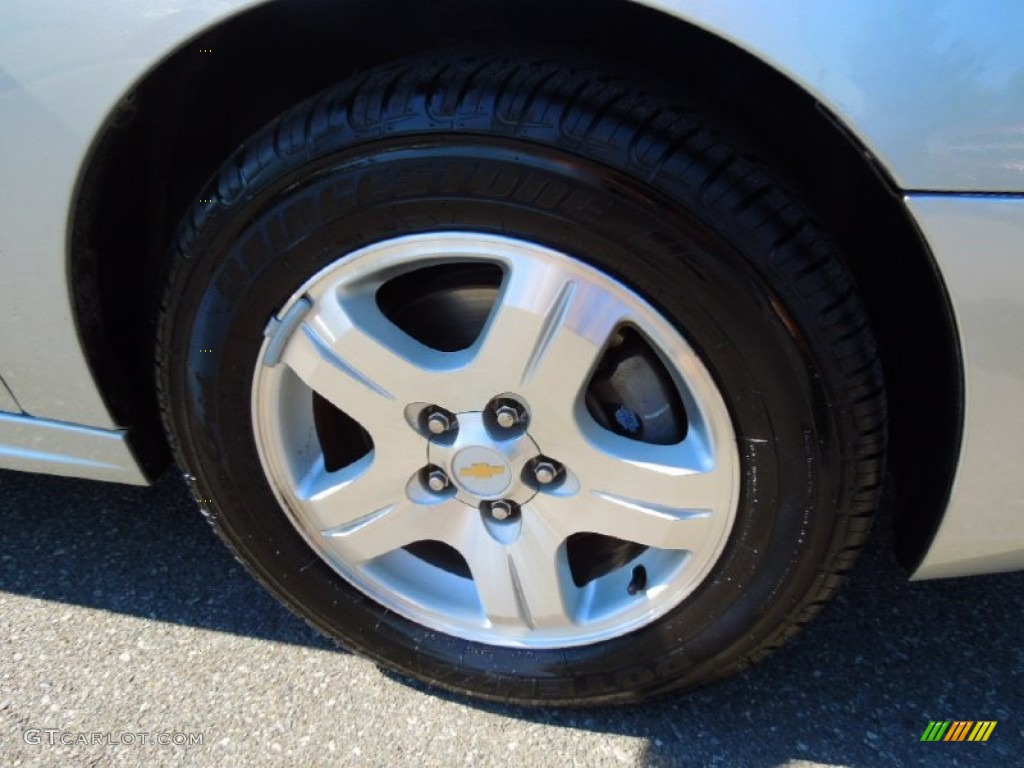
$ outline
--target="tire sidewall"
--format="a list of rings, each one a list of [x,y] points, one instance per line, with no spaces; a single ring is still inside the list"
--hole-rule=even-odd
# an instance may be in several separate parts
[[[457,689],[500,699],[563,701],[622,699],[710,677],[762,644],[801,602],[834,536],[834,508],[846,482],[829,395],[799,316],[767,281],[761,260],[771,257],[763,242],[740,229],[725,230],[686,211],[696,207],[652,193],[629,176],[555,150],[507,142],[462,139],[403,149],[363,147],[301,164],[243,202],[209,219],[190,250],[197,256],[180,298],[170,342],[172,401],[174,424],[187,463],[215,505],[211,512],[226,538],[261,580],[314,625],[389,667]],[[533,241],[577,257],[623,281],[669,318],[701,356],[728,403],[742,463],[741,493],[732,535],[711,574],[689,597],[660,620],[623,637],[588,646],[552,651],[534,651],[486,646],[434,632],[383,609],[345,581],[313,552],[284,515],[260,467],[249,406],[255,366],[267,322],[308,278],[338,258],[368,244],[404,234],[451,230],[491,232]]]

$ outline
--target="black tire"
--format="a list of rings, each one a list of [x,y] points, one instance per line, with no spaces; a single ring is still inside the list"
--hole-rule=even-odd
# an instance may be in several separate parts
[[[713,680],[754,663],[797,633],[833,594],[866,538],[878,498],[887,435],[883,382],[866,313],[837,246],[812,220],[807,207],[747,150],[740,133],[669,90],[561,62],[523,56],[452,56],[415,60],[353,77],[284,114],[244,144],[225,164],[182,224],[172,256],[159,326],[157,357],[161,404],[172,445],[205,515],[254,576],[301,617],[341,644],[399,672],[441,687],[494,700],[559,706],[634,701]],[[447,228],[514,235],[573,254],[633,288],[672,321],[698,350],[725,397],[738,439],[742,470],[740,502],[731,536],[709,578],[666,616],[625,636],[582,647],[538,651],[484,645],[441,634],[384,610],[318,558],[283,514],[259,466],[248,405],[252,374],[268,319],[307,278],[339,255],[394,235]]]

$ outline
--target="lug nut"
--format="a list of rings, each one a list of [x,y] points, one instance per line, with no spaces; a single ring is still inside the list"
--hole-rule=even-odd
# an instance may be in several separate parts
[[[543,460],[535,463],[533,469],[534,477],[538,483],[542,485],[550,483],[554,481],[559,473],[559,467],[552,461]]]
[[[505,500],[499,500],[497,501],[491,502],[489,510],[491,516],[496,520],[503,521],[509,518],[513,513],[513,509],[511,503]]]
[[[427,427],[432,434],[439,435],[444,433],[450,430],[452,425],[452,420],[445,414],[439,411],[435,411],[427,418]]]
[[[502,405],[496,409],[494,413],[496,422],[500,426],[507,429],[516,426],[521,420],[522,416],[518,409],[510,405]]]
[[[429,472],[427,479],[427,484],[430,489],[436,492],[440,492],[446,489],[449,485],[449,481],[445,473],[442,470],[436,469]]]

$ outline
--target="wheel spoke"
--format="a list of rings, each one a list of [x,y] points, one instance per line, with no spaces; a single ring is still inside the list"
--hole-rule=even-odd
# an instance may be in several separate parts
[[[691,436],[678,445],[666,446],[640,443],[610,434],[600,436],[598,446],[575,432],[575,437],[562,435],[561,450],[569,451],[572,467],[583,479],[579,494],[566,498],[553,496],[539,502],[552,509],[552,519],[558,519],[565,535],[578,532],[593,532],[658,548],[692,550],[717,528],[714,514],[729,507],[733,478],[725,469],[709,466],[711,459],[697,436]]]
[[[443,371],[431,367],[437,354],[403,334],[363,298],[352,299],[346,307],[329,291],[319,299],[285,346],[282,359],[309,387],[367,427],[385,422],[411,400],[429,398],[437,389],[443,389]]]
[[[722,508],[730,501],[734,480],[728,468],[719,468],[701,435],[692,434],[677,445],[658,445],[638,442],[607,432],[589,439],[576,430],[567,430],[559,434],[545,435],[544,448],[550,455],[571,457],[569,464],[583,480],[585,494],[600,494],[634,500],[650,506],[688,510],[713,510]]]
[[[717,523],[712,520],[713,510],[670,507],[600,492],[593,491],[587,495],[573,500],[569,505],[572,510],[573,527],[579,531],[596,533],[656,548],[695,551],[707,542],[716,529]],[[555,498],[551,503],[556,506],[561,500]]]
[[[425,462],[425,453],[416,440],[408,438],[404,440],[391,440],[375,447],[372,452],[340,470],[326,471],[322,453],[314,459],[301,477],[294,480],[294,497],[317,530],[342,526],[406,498],[406,484]]]
[[[516,264],[508,271],[502,291],[479,343],[480,348],[468,374],[487,385],[490,392],[515,391],[534,396],[536,414],[562,419],[581,394],[613,331],[627,315],[626,307],[613,296],[595,285],[581,280],[571,272],[538,261]]]
[[[341,470],[330,472],[325,469],[321,455],[308,470],[295,489],[295,497],[299,505],[316,528],[322,530],[346,525],[372,512],[387,507],[404,498],[404,484],[395,473],[388,473],[385,477],[381,465],[372,453]]]
[[[420,505],[403,499],[354,520],[345,525],[324,531],[323,535],[329,539],[333,547],[351,563],[358,564],[388,553],[418,541],[435,539],[439,521],[447,514],[458,511],[455,506],[458,502],[448,500],[435,505]]]
[[[592,476],[587,488],[589,495],[600,498],[630,500],[647,507],[669,510],[710,512],[725,506],[729,500],[731,491],[731,479],[718,470],[694,471],[667,465],[638,463],[623,461],[613,473]]]
[[[518,627],[529,630],[558,628],[571,626],[575,595],[562,542],[553,529],[543,522],[536,510],[524,507],[521,533],[511,544],[503,544],[495,540],[482,526],[468,527],[460,549],[468,564],[482,604],[489,621],[493,626]]]

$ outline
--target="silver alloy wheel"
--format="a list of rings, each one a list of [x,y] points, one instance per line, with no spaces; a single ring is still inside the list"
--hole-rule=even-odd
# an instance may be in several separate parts
[[[340,257],[297,290],[269,323],[254,375],[251,406],[256,443],[264,471],[285,513],[312,548],[346,580],[389,610],[440,632],[487,644],[537,649],[583,645],[615,637],[649,624],[680,603],[709,575],[731,533],[739,491],[739,456],[727,408],[707,369],[678,331],[643,299],[609,276],[565,254],[522,240],[478,233],[446,232],[397,237]],[[672,446],[642,442],[604,428],[588,413],[583,393],[617,329],[633,328],[658,352],[686,410],[686,437]],[[419,342],[388,319],[377,304],[378,290],[396,277],[424,267],[475,262],[498,266],[504,277],[480,337],[468,348],[446,353]],[[344,467],[328,469],[312,412],[314,391],[360,424],[372,440],[372,450]],[[639,555],[578,587],[570,572],[566,540],[579,533],[595,533],[644,546]],[[444,543],[464,560],[470,578],[416,556],[408,547],[423,541]],[[511,403],[522,411],[523,423],[508,429],[493,420],[494,403]],[[559,468],[556,480],[536,481],[537,458]],[[427,421],[440,409],[454,417],[450,431],[436,432],[443,420]]]

